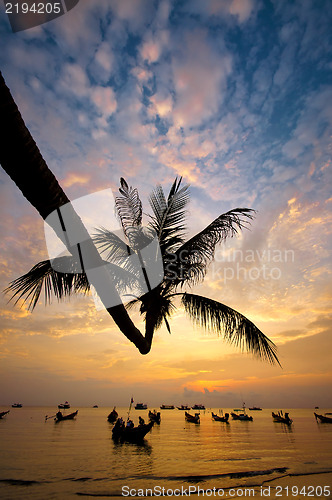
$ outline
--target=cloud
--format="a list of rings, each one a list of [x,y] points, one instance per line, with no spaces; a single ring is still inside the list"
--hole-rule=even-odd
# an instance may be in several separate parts
[[[204,18],[208,18],[210,20],[216,17],[227,20],[231,19],[235,20],[241,24],[248,20],[254,10],[254,2],[251,0],[226,0],[222,1],[216,0],[208,0],[203,3],[198,0],[191,0],[186,2],[184,8],[188,11],[192,13],[198,14]]]
[[[117,107],[117,103],[113,89],[109,87],[93,87],[91,94],[91,99],[97,108],[99,113],[105,117],[109,117],[115,112]]]
[[[230,14],[237,16],[240,23],[247,21],[250,16],[253,9],[253,5],[254,5],[252,0],[232,0],[229,6],[229,10]]]
[[[164,97],[161,95],[154,94],[150,99],[150,100],[153,105],[153,111],[162,118],[169,117],[172,111],[173,107],[173,101],[171,96]]]
[[[115,57],[112,50],[110,42],[103,41],[99,46],[96,52],[92,62],[88,69],[91,75],[98,83],[107,84],[110,78],[114,71],[115,61]]]
[[[150,40],[151,41],[146,41],[143,45],[141,51],[141,55],[144,61],[146,61],[150,64],[156,62],[159,58],[161,50],[161,48],[159,42],[154,41]]]
[[[61,87],[67,91],[74,94],[79,97],[83,97],[87,95],[90,86],[88,77],[82,67],[76,63],[74,63],[64,65],[63,70],[63,74],[60,83]]]
[[[231,56],[227,54],[219,58],[212,48],[208,45],[204,31],[197,31],[190,34],[188,33],[184,36],[182,54],[173,61],[174,85],[176,96],[173,117],[175,125],[179,127],[191,127],[200,124],[202,121],[212,117],[217,111],[223,100],[226,82],[227,78],[231,71]],[[205,75],[209,75],[208,79]]]
[[[61,183],[64,188],[68,188],[74,185],[75,184],[88,184],[91,179],[91,175],[87,174],[83,174],[82,172],[76,172],[72,171],[68,173],[64,179],[62,179]]]

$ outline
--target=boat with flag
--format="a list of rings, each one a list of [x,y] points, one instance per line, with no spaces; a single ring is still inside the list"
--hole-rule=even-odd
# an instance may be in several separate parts
[[[246,412],[245,402],[243,405],[242,409],[234,409],[232,413],[231,411],[231,415],[233,420],[248,421],[253,421],[253,417],[248,415]]]
[[[115,441],[124,442],[137,443],[141,443],[144,439],[147,433],[153,428],[154,422],[151,421],[147,424],[141,424],[135,427],[131,420],[128,420],[126,424],[121,417],[116,422],[112,430],[112,437]]]
[[[139,415],[139,425],[135,426],[133,421],[130,418],[130,414],[134,400],[132,396],[129,405],[126,422],[122,417],[118,417],[112,430],[112,437],[114,441],[119,442],[142,443],[146,435],[152,428],[155,422],[152,420],[147,424],[145,424],[144,419]],[[135,409],[142,409],[143,405],[147,410],[147,405],[144,405],[141,403],[137,403]]]

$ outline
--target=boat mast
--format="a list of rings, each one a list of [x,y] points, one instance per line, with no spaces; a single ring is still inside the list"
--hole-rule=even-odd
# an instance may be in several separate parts
[[[130,403],[127,416],[127,422],[129,421],[129,417],[132,405],[134,401],[133,397],[131,397]]]

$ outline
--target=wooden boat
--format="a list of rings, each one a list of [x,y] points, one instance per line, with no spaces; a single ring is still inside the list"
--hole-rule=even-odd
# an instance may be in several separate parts
[[[115,423],[118,417],[118,414],[116,410],[116,407],[114,407],[112,411],[108,416],[107,418],[108,422],[113,423],[111,424]]]
[[[22,404],[20,403],[14,403],[13,405],[12,403],[12,408],[21,408],[22,406]]]
[[[199,413],[195,413],[195,415],[192,415],[187,412],[185,412],[185,417],[186,421],[191,422],[197,424],[201,423],[200,422],[200,417]]]
[[[248,421],[253,421],[253,417],[248,415],[245,413],[237,413],[231,412],[231,417],[232,415],[233,420]]]
[[[55,423],[57,423],[64,420],[71,420],[75,418],[78,412],[78,410],[76,410],[76,411],[72,413],[67,415],[63,415],[61,411],[56,412]]]
[[[314,412],[314,413],[316,420],[320,421],[322,423],[332,423],[332,417],[325,416],[328,414],[322,415],[318,414]]]
[[[139,403],[138,402],[135,406],[135,409],[138,410],[146,410],[147,408],[147,404]]]
[[[253,421],[253,417],[248,415],[246,412],[245,402],[243,405],[242,409],[234,409],[232,413],[231,411],[231,415],[233,419],[233,420],[248,421]],[[238,412],[243,412],[241,413],[236,413]]]
[[[180,410],[184,411],[192,409],[188,406],[186,405],[182,405],[179,407],[178,405],[177,409]]]
[[[65,401],[65,403],[61,404],[58,405],[58,409],[69,409],[70,407],[70,403],[69,405],[68,401]]]
[[[253,421],[253,417],[248,415],[246,412],[246,410],[244,406],[242,409],[236,409],[232,412],[231,413],[233,420],[248,421]],[[234,413],[241,411],[242,411],[242,413]]]
[[[249,410],[252,411],[262,411],[262,408],[254,406],[255,407],[249,407]]]
[[[117,421],[112,430],[112,438],[116,441],[125,442],[138,443],[143,442],[146,435],[153,427],[154,423],[150,421],[148,424],[144,424],[137,426],[130,427],[125,424],[121,417]]]
[[[166,405],[164,404],[160,406],[160,409],[169,409],[167,410],[175,409],[175,406],[173,405]]]
[[[215,421],[225,422],[228,423],[229,417],[229,413],[225,413],[225,415],[218,415],[212,412],[211,411],[212,417],[212,419]]]
[[[160,412],[156,412],[156,410],[152,411],[149,411],[148,416],[150,421],[155,423],[159,425],[161,421],[161,416]]]
[[[2,419],[5,415],[9,413],[10,410],[8,410],[6,411],[0,412],[0,419]]]
[[[195,410],[205,410],[205,406],[202,404],[194,404],[196,405],[192,406],[192,409]]]
[[[282,411],[280,411],[277,413],[272,412],[273,421],[279,423],[283,423],[289,425],[291,425],[293,422],[291,418],[290,420],[289,413],[285,412],[285,417],[282,413]]]

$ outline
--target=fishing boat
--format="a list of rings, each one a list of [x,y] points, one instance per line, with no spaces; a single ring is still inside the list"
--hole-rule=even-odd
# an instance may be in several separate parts
[[[12,403],[12,408],[21,408],[22,406],[22,404],[20,403],[14,403],[13,405]]]
[[[231,412],[231,417],[232,415],[233,420],[248,421],[253,421],[253,417],[248,415],[245,413],[237,413]]]
[[[218,415],[212,412],[211,411],[212,419],[215,421],[225,422],[228,423],[229,417],[229,413],[225,413],[225,415]]]
[[[185,405],[180,405],[182,406],[178,406],[177,409],[183,411],[190,410],[191,408],[189,406]]]
[[[0,412],[0,419],[2,419],[5,415],[9,413],[10,410],[8,410],[6,411]]]
[[[161,421],[161,416],[160,412],[156,412],[156,410],[152,411],[149,411],[148,416],[150,421],[155,423],[159,425]]]
[[[154,423],[150,421],[148,424],[142,424],[138,426],[130,426],[125,424],[122,418],[119,418],[115,424],[112,430],[112,437],[115,441],[124,442],[138,443],[143,442],[146,435],[153,427]]]
[[[249,407],[249,410],[252,411],[262,411],[262,408],[254,406],[255,407]]]
[[[71,420],[75,418],[78,413],[78,410],[76,410],[76,411],[72,413],[67,415],[63,415],[61,411],[58,411],[56,414],[55,419],[54,417],[55,423],[57,423],[64,420]]]
[[[195,410],[205,410],[205,406],[202,404],[194,404],[196,405],[192,406],[192,409]]]
[[[139,403],[138,402],[135,406],[135,409],[138,410],[146,410],[147,408],[147,404]]]
[[[289,418],[289,413],[285,412],[285,415],[283,415],[282,411],[278,411],[278,413],[272,412],[273,421],[279,423],[283,423],[289,425],[293,424],[293,420]]]
[[[243,405],[242,409],[234,409],[231,413],[233,420],[248,421],[253,421],[253,417],[248,415],[246,412],[245,402]]]
[[[191,422],[197,424],[201,423],[200,422],[200,415],[199,413],[195,413],[195,415],[192,415],[187,412],[185,412],[185,417],[186,421]]]
[[[70,405],[68,401],[64,401],[66,402],[58,405],[58,409],[69,409],[70,407]]]
[[[116,407],[114,407],[110,414],[109,414],[107,418],[108,422],[112,423],[113,424],[115,423],[118,417],[118,414],[116,410]]]
[[[327,414],[323,415],[318,414],[314,412],[314,415],[316,419],[316,421],[318,421],[322,423],[332,423],[332,417],[328,417]]]
[[[173,405],[167,405],[163,404],[160,407],[160,409],[166,410],[165,409],[169,410],[174,409],[175,409],[175,406]]]

